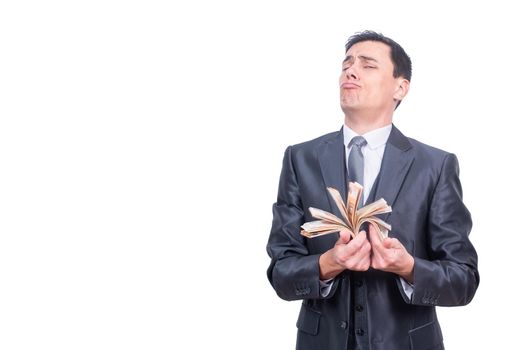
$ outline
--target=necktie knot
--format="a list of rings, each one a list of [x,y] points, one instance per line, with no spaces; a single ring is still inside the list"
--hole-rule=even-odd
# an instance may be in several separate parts
[[[355,145],[356,146],[360,149],[361,149],[361,147],[367,144],[367,142],[365,138],[361,136],[354,136],[350,142],[349,146]]]
[[[347,147],[356,146],[352,148],[354,148],[357,150],[360,155],[362,155],[362,147],[367,144],[367,142],[365,138],[361,136],[354,136]]]

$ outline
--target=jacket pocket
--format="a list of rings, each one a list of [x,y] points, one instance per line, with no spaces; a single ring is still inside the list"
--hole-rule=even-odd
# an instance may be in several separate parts
[[[314,310],[307,306],[308,305],[302,304],[298,319],[296,325],[299,330],[312,335],[317,335],[318,333],[319,326],[321,315],[319,311]]]
[[[444,349],[443,343],[443,339],[441,331],[439,326],[436,322],[432,322],[413,329],[409,331],[409,335],[411,347],[411,350],[429,350]]]

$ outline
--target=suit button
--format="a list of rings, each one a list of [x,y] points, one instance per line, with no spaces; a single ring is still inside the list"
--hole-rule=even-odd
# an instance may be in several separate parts
[[[341,321],[339,325],[340,325],[340,328],[345,329],[347,328],[347,322],[345,321]]]
[[[363,285],[363,284],[362,280],[357,280],[356,282],[355,280],[355,285],[358,287],[362,287]]]
[[[365,332],[364,330],[359,328],[359,329],[356,330],[356,334],[359,336],[363,336]]]
[[[361,312],[364,310],[363,306],[362,305],[358,305],[355,307],[356,311]]]

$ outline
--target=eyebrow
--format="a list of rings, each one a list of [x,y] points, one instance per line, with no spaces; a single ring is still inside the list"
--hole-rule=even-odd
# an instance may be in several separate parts
[[[359,55],[358,58],[365,61],[372,61],[378,63],[378,60],[372,57],[363,55]],[[350,55],[348,57],[347,55],[343,61],[343,63],[344,63],[354,58],[354,56]]]

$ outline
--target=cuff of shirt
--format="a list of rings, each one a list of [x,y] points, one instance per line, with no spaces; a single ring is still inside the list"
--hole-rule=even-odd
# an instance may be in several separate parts
[[[399,277],[401,284],[403,288],[404,293],[410,301],[411,299],[412,301],[412,296],[414,288],[413,284],[411,284],[405,280],[403,278]]]
[[[322,297],[327,297],[329,294],[333,285],[333,278],[326,280],[321,280],[319,281],[320,285],[320,293]]]

